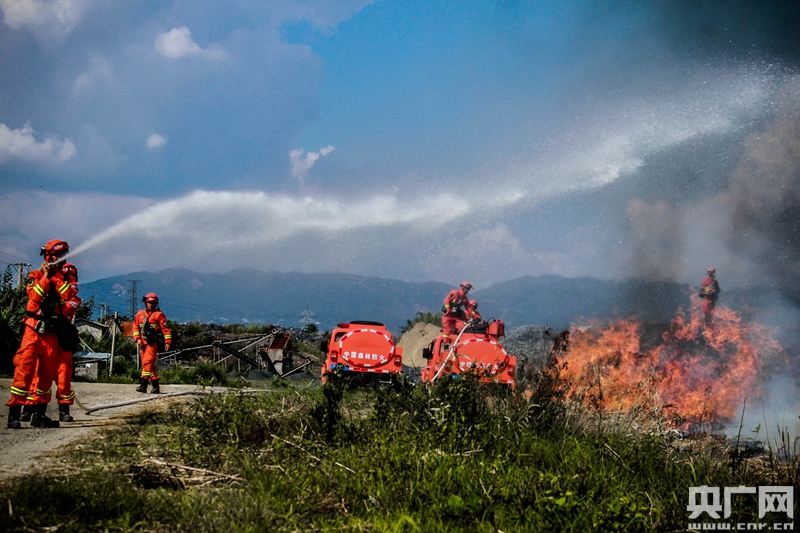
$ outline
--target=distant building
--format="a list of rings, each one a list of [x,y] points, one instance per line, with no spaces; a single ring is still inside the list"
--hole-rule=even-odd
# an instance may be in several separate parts
[[[114,323],[110,321],[110,325],[103,324],[85,319],[79,318],[74,321],[74,324],[80,334],[85,334],[89,335],[98,341],[111,335],[111,327]],[[114,326],[116,329],[117,335],[121,335],[122,333],[118,327]]]

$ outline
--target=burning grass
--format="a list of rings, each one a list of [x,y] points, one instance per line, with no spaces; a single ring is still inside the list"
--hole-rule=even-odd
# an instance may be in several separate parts
[[[669,324],[661,328],[632,319],[622,319],[605,326],[594,324],[570,331],[568,347],[554,354],[549,371],[562,386],[566,396],[600,411],[641,412],[671,420],[674,426],[686,429],[720,428],[734,420],[737,410],[747,397],[752,401],[759,398],[766,368],[785,358],[781,347],[767,328],[754,323],[744,323],[740,315],[729,309],[719,308],[711,325],[706,327],[699,312],[677,317]]]
[[[492,395],[474,379],[444,380],[434,388],[414,387],[403,381],[380,390],[352,391],[335,385],[324,390],[288,387],[261,394],[236,393],[213,395],[158,411],[148,411],[94,440],[91,455],[77,446],[62,458],[62,469],[15,480],[0,486],[0,530],[26,531],[57,527],[59,531],[221,531],[640,531],[671,531],[685,528],[688,487],[701,485],[720,486],[793,483],[798,475],[785,470],[755,471],[724,455],[715,457],[675,444],[683,442],[674,431],[648,431],[581,406],[542,396],[529,398],[520,392]],[[737,521],[757,521],[756,506],[734,510]]]

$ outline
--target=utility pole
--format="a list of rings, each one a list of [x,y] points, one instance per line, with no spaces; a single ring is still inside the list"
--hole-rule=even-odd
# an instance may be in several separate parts
[[[138,296],[137,283],[142,280],[126,280],[131,283],[131,294],[129,302],[129,312],[130,320],[134,320],[136,312],[138,308],[138,303],[137,299]]]
[[[301,317],[303,317],[299,322],[304,324],[306,326],[309,324],[319,324],[319,322],[313,319],[314,313],[310,311],[309,306],[307,302],[305,312],[301,313]]]
[[[17,287],[23,284],[23,268],[27,268],[30,269],[32,265],[29,263],[10,263],[10,266],[16,267],[18,268]]]
[[[102,322],[105,320],[108,315],[109,307],[107,301],[104,301],[100,307],[101,312],[99,320]]]
[[[117,326],[117,313],[115,310],[114,319],[112,325],[112,341],[110,357],[109,368],[109,375],[111,375],[113,371],[113,367],[115,346],[115,341]]]

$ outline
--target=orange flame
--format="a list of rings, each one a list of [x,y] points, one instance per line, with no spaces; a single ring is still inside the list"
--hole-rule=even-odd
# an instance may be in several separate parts
[[[669,415],[693,425],[727,423],[733,419],[744,398],[758,398],[761,381],[762,360],[765,353],[781,349],[768,329],[758,324],[744,324],[741,316],[732,310],[720,307],[716,310],[712,325],[704,326],[703,315],[697,310],[687,320],[682,316],[673,319],[667,331],[643,340],[642,330],[653,328],[633,319],[617,321],[605,329],[593,324],[587,328],[572,328],[568,352],[559,361],[559,378],[566,383],[569,396],[601,410],[616,410],[627,412],[637,409],[648,409],[662,415]],[[643,342],[651,346],[643,350]]]

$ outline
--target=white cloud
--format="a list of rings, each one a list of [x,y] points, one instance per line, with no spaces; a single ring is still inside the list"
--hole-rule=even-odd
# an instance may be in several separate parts
[[[178,28],[174,28],[168,32],[159,34],[156,38],[155,45],[155,50],[160,54],[167,58],[176,59],[189,56],[203,57],[210,59],[224,59],[225,53],[219,45],[213,43],[206,49],[201,48],[191,37],[191,31],[185,26]]]
[[[292,177],[296,178],[303,184],[308,175],[308,172],[314,165],[319,158],[326,156],[335,150],[334,146],[330,145],[317,152],[307,152],[303,158],[304,151],[303,149],[296,150],[292,150],[289,154],[291,162],[291,171]]]
[[[90,69],[76,77],[73,83],[73,89],[77,94],[95,85],[98,80],[109,80],[113,79],[113,73],[108,60],[103,57],[97,56],[92,59]]]
[[[148,138],[146,144],[147,148],[157,148],[162,146],[166,144],[167,139],[159,134],[153,133]]]
[[[0,123],[0,164],[13,160],[19,160],[57,164],[62,164],[72,158],[76,153],[75,147],[71,140],[67,138],[60,140],[52,138],[47,138],[41,141],[37,141],[34,135],[35,133],[30,123],[26,123],[22,128],[13,130],[8,128],[5,124]]]
[[[41,36],[62,38],[69,34],[81,20],[85,12],[94,0],[0,0],[0,9],[3,13],[5,24],[14,29],[30,28],[35,34]]]

